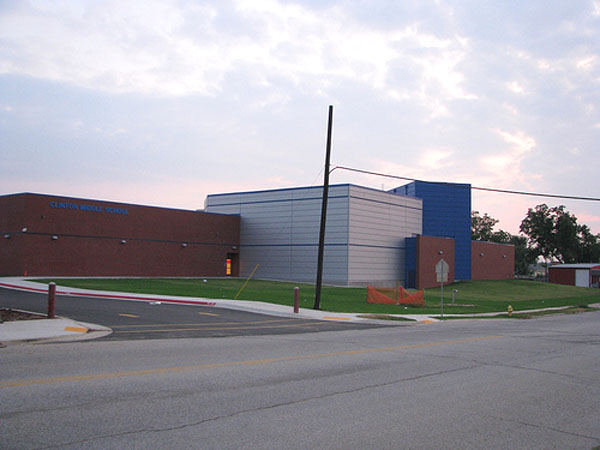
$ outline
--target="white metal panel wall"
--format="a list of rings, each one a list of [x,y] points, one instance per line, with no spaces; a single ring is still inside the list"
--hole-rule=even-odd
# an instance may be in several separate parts
[[[317,256],[322,200],[322,186],[304,188],[229,194],[220,194],[207,197],[205,205],[206,212],[217,212],[241,215],[240,243],[240,275],[247,276],[259,264],[256,276],[262,278],[313,282],[316,277]],[[349,185],[330,186],[326,230],[324,265],[324,283],[347,284],[348,264],[348,201]]]
[[[348,283],[358,285],[369,283],[383,285],[393,285],[396,281],[405,284],[405,238],[422,233],[422,201],[416,198],[403,196],[356,186],[350,186],[349,229],[349,268]]]
[[[575,272],[575,286],[582,287],[590,287],[590,271],[587,269],[576,269]]]

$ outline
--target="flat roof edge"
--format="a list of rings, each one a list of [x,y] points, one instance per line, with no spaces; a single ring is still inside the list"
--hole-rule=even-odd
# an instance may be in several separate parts
[[[47,194],[28,192],[22,192],[20,193],[6,194],[0,195],[0,198],[4,198],[30,196],[44,198],[52,198],[82,202],[87,202],[106,203],[125,206],[136,207],[161,209],[166,210],[199,213],[216,215],[231,216],[236,216],[240,214],[235,214],[212,212],[205,211],[204,209],[190,209],[151,205],[147,205],[135,203],[130,203],[111,200],[90,198],[85,198],[51,194]]]
[[[258,194],[274,192],[296,191],[314,189],[322,189],[324,185],[316,185],[312,186],[305,186],[285,188],[278,188],[248,191],[241,191],[224,193],[208,194],[206,198],[212,198],[224,196],[254,194]],[[375,188],[363,186],[351,183],[341,183],[339,184],[333,184],[329,186],[329,188],[342,187],[351,187],[383,194],[388,195],[392,195],[415,199],[415,197],[395,193],[390,190],[382,190]]]

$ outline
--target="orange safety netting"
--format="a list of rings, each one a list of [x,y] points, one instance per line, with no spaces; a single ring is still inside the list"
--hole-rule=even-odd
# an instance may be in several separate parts
[[[367,303],[378,304],[386,304],[405,305],[425,307],[424,295],[424,291],[421,290],[414,294],[411,294],[401,286],[397,288],[376,288],[368,285],[367,290]]]

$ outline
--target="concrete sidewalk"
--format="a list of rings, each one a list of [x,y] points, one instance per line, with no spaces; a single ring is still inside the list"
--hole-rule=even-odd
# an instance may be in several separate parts
[[[42,319],[21,320],[4,322],[0,323],[0,344],[27,342],[59,342],[94,339],[110,334],[112,330],[106,327],[94,324],[79,322],[64,318],[46,319]]]

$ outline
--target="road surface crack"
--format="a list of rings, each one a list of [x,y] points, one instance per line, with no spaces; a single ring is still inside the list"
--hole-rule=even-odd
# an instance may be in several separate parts
[[[241,415],[280,408],[308,402],[315,400],[320,400],[342,395],[350,394],[367,390],[385,387],[407,382],[416,381],[423,379],[471,369],[477,367],[477,365],[462,367],[424,374],[412,377],[408,377],[386,382],[367,385],[352,389],[343,390],[297,400],[282,402],[255,408],[250,408],[196,421],[173,426],[149,428],[145,428],[104,435],[42,447],[38,450],[53,448],[62,448],[66,446],[83,444],[89,442],[97,441],[142,433],[157,433],[181,430],[192,427],[200,426],[204,424],[236,417]]]
[[[539,368],[499,362],[486,362],[475,359],[444,355],[436,355],[436,357],[443,359],[447,359],[455,361],[475,363],[480,366],[489,367],[500,367],[540,373],[562,377],[580,383],[590,384],[593,386],[597,386],[597,380],[583,377],[577,375],[541,369]]]
[[[600,436],[591,436],[573,432],[568,431],[544,425],[527,422],[521,420],[511,419],[503,417],[495,416],[488,416],[491,418],[510,423],[525,426],[536,428],[544,430],[552,431],[572,436],[594,440],[600,443]]]

